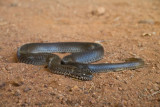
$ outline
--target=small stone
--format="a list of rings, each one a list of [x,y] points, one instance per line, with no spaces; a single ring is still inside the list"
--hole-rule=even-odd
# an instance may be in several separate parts
[[[18,87],[24,84],[24,82],[22,81],[12,81],[11,84],[16,87]]]
[[[81,106],[84,102],[82,101],[80,101]]]
[[[0,22],[0,26],[8,24],[7,22]]]
[[[54,88],[54,91],[57,91],[57,88]]]
[[[23,101],[24,100],[19,99],[17,103],[21,104]]]
[[[122,81],[126,84],[128,84],[128,82],[126,80]]]
[[[63,100],[61,99],[65,97],[61,94],[57,94],[57,99]]]
[[[2,83],[0,83],[0,89],[6,86],[6,83],[4,82]]]
[[[28,105],[26,103],[22,103],[21,105],[22,107],[26,107]]]
[[[106,42],[106,40],[99,40],[95,41],[95,43],[99,43],[100,44],[104,42]]]
[[[142,36],[152,36],[152,34],[148,33],[143,33]]]
[[[41,107],[42,106],[42,102],[38,102],[34,104],[38,106]]]
[[[137,22],[140,24],[154,24],[156,22],[154,20],[150,19],[146,20],[141,20]]]
[[[158,80],[157,79],[156,84],[160,85],[160,81]]]
[[[93,92],[92,97],[97,99],[99,97],[97,97],[95,92],[94,94]]]
[[[76,85],[72,88],[72,90],[76,90],[80,88]]]
[[[93,99],[91,99],[88,101],[92,104],[95,104],[96,102],[96,100],[92,98]]]
[[[156,32],[152,32],[153,35],[156,35]]]
[[[31,88],[27,87],[22,91],[27,92],[31,90]]]
[[[79,89],[79,88],[76,84],[75,86],[71,88],[72,87],[69,87],[69,91],[74,91]]]
[[[80,105],[78,104],[77,102],[74,106],[76,107]]]
[[[74,106],[74,102],[72,100],[68,100],[67,98],[66,104],[72,106]]]
[[[118,87],[118,90],[120,91],[124,90],[120,87]]]
[[[51,92],[50,95],[54,96],[57,95],[53,92]]]
[[[89,94],[89,92],[88,91],[84,91],[84,94]]]
[[[122,79],[118,76],[116,76],[117,81],[118,80],[120,80]]]
[[[0,56],[0,60],[1,59],[4,57]]]
[[[20,90],[15,90],[17,91],[13,94],[16,96],[20,96],[21,94],[20,95]]]
[[[10,66],[7,66],[6,69],[8,71],[12,70],[14,68]]]
[[[117,17],[113,20],[115,21],[119,21],[120,19],[120,17]]]
[[[64,103],[68,100],[66,98],[62,98],[61,103],[62,104],[66,104]]]
[[[48,87],[48,88],[51,92],[53,89],[52,87]]]
[[[160,86],[157,84],[153,84],[153,90],[158,91],[160,88]]]
[[[48,87],[45,83],[44,87],[47,88]]]
[[[92,11],[92,13],[91,11],[92,15],[96,15],[100,16],[105,14],[105,8],[104,7],[101,7],[97,8],[97,9]]]
[[[24,66],[21,70],[22,71],[26,70],[25,69]]]
[[[19,5],[16,3],[11,3],[10,6],[13,7],[17,7]]]
[[[116,107],[123,107],[123,104],[121,103],[119,103],[114,106]]]

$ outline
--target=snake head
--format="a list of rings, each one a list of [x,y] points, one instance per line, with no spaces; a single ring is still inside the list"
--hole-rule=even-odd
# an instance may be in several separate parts
[[[75,70],[74,72],[72,72],[70,76],[74,78],[79,79],[85,81],[87,81],[92,80],[93,76],[92,73],[88,72],[90,71],[81,70],[83,69],[79,69]]]

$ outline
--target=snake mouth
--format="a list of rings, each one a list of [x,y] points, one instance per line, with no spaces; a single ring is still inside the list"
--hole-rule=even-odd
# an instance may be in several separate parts
[[[71,77],[81,80],[86,81],[92,80],[93,76],[92,73],[91,73],[87,71],[79,70],[77,70],[70,74]]]
[[[92,80],[93,76],[94,75],[81,76],[74,75],[70,75],[70,76],[79,80],[88,81]]]

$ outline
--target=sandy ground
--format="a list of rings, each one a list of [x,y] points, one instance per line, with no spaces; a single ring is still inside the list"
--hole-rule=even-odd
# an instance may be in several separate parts
[[[160,107],[160,28],[160,0],[81,0],[0,0],[0,106],[3,107],[30,106],[37,106],[68,107],[72,106],[79,107],[106,107],[110,106],[115,107],[127,107],[131,106],[136,107]],[[43,66],[36,66],[19,63],[18,64],[16,56],[17,48],[24,44],[34,42],[69,42],[67,41],[96,42],[101,42],[105,49],[105,57],[99,62],[107,62],[114,63],[124,61],[124,59],[132,57],[138,57],[144,59],[145,65],[143,68],[135,70],[129,70],[118,72],[95,74],[92,81],[84,82],[60,75],[52,74],[48,69]]]

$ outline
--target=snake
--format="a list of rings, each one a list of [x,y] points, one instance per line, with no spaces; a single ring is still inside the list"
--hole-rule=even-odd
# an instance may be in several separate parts
[[[61,75],[63,75],[67,76],[81,80],[86,81],[92,80],[94,72],[95,73],[99,73],[112,72],[124,70],[133,70],[144,66],[144,61],[140,58],[129,58],[124,61],[125,62],[117,63],[97,63],[99,64],[92,63],[101,60],[104,56],[104,49],[102,45],[98,43],[90,42],[56,42],[54,43],[28,43],[23,45],[18,48],[17,53],[17,58],[20,63],[23,63],[35,65],[46,65],[50,72]],[[61,58],[55,53],[71,53]]]

